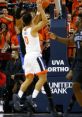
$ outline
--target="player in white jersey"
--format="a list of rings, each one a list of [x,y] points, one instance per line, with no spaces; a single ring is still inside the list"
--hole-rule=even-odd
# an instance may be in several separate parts
[[[37,34],[34,38],[31,34],[31,28],[26,28],[25,26],[22,32],[23,38],[25,43],[26,49],[26,53],[24,61],[24,66],[23,67],[25,71],[25,73],[26,75],[30,73],[31,74],[38,74],[40,71],[41,73],[45,71],[46,72],[44,64],[41,58],[42,58],[41,50],[40,45],[39,36],[37,32]],[[43,70],[41,70],[40,65],[41,65]]]
[[[41,4],[41,0],[37,0],[37,9],[41,15],[42,19],[38,24],[34,24],[32,18],[31,14],[29,13],[25,14],[23,17],[23,22],[25,26],[22,31],[22,35],[25,43],[26,53],[24,59],[24,63],[23,67],[25,72],[26,79],[21,86],[19,91],[18,94],[19,95],[14,95],[13,97],[14,105],[15,109],[20,110],[20,100],[24,93],[32,82],[35,74],[39,75],[38,76],[38,80],[35,86],[35,88],[32,94],[32,99],[35,99],[40,91],[45,82],[47,82],[47,70],[45,69],[45,65],[42,59],[42,55],[40,46],[39,37],[38,31],[42,28],[47,24],[47,19],[44,11]]]

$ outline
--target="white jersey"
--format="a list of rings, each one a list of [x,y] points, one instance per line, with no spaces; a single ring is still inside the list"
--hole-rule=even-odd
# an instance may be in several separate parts
[[[45,65],[43,61],[41,55],[42,57],[41,51],[39,37],[39,35],[38,32],[36,37],[33,37],[31,34],[31,28],[23,28],[22,34],[25,44],[26,49],[26,53],[24,57],[24,63],[23,68],[26,76],[27,75],[31,73],[32,74],[37,74],[41,72],[45,73],[43,72],[45,71],[46,73],[45,66]]]
[[[41,50],[39,38],[39,34],[37,32],[37,36],[35,36],[35,37],[31,35],[31,27],[29,28],[25,28],[27,27],[23,28],[22,33],[22,34],[24,41],[26,49],[26,53],[29,54],[31,54],[36,53],[41,54]]]

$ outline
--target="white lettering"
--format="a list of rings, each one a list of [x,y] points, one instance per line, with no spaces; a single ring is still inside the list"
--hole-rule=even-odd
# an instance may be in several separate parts
[[[64,61],[62,60],[52,60],[52,65],[64,65]]]
[[[56,82],[58,83],[53,82],[49,82],[50,90],[51,88],[51,93],[53,94],[57,93],[55,94],[67,94],[67,90],[72,88],[72,82]],[[43,94],[47,94],[46,93],[44,89],[43,87],[42,92]]]
[[[55,94],[67,94],[67,93],[66,89],[62,88],[63,89],[51,89],[51,93],[53,94],[57,93]]]
[[[68,72],[69,71],[69,67],[48,67],[48,72]]]

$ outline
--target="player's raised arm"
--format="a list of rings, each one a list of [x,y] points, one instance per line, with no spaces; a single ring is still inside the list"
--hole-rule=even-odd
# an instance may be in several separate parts
[[[74,43],[73,37],[67,38],[68,37],[64,38],[59,36],[54,33],[50,32],[50,38],[64,44],[70,44]]]
[[[40,21],[35,25],[32,26],[32,34],[34,34],[44,27],[47,23],[48,21],[46,17],[45,11],[44,10],[42,6],[41,0],[37,0],[37,10],[40,14],[41,18],[41,21]]]

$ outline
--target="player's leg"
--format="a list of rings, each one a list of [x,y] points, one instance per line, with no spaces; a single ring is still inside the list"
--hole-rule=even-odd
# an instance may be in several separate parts
[[[42,74],[38,76],[38,80],[35,86],[35,88],[32,95],[32,98],[36,98],[42,87],[45,83],[47,80],[47,74],[45,73],[46,74]]]
[[[30,75],[26,76],[26,79],[22,84],[18,92],[18,94],[14,94],[13,96],[14,108],[17,110],[21,110],[20,104],[21,100],[22,97],[24,93],[31,83],[32,83],[34,75],[33,77],[33,75]]]
[[[74,74],[73,79],[73,91],[75,95],[76,99],[80,106],[82,106],[82,91],[81,87],[82,81],[82,71],[78,70],[80,71],[76,70],[75,70],[73,74]]]

